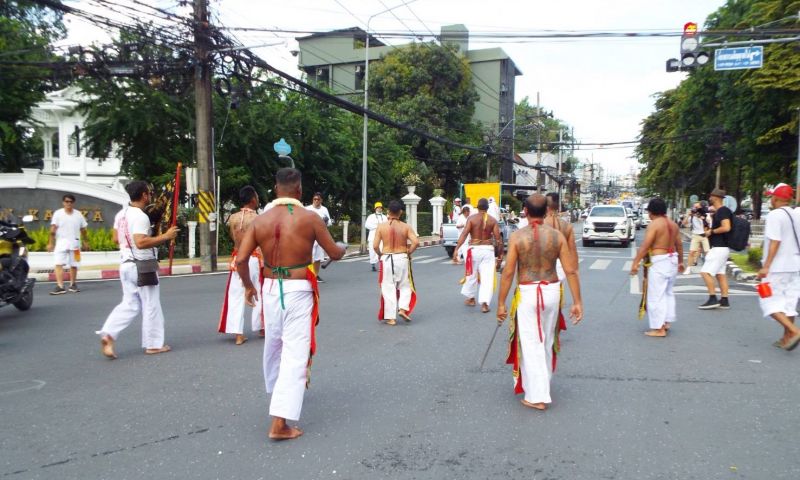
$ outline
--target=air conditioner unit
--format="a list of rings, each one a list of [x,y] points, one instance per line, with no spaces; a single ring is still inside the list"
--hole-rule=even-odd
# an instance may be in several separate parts
[[[502,83],[500,88],[500,92],[502,93],[506,93],[508,92],[508,88],[506,84],[504,83]]]
[[[321,76],[325,74],[326,73],[326,69],[320,68],[319,67],[316,71],[316,75],[319,76]]]

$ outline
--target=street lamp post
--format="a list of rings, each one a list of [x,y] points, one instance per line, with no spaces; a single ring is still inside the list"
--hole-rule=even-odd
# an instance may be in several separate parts
[[[363,105],[365,112],[363,116],[362,168],[362,195],[360,252],[364,254],[367,250],[366,241],[366,229],[365,225],[367,216],[367,169],[368,147],[368,116],[366,112],[368,108],[369,63],[370,27],[370,23],[373,18],[377,16],[400,7],[406,6],[417,0],[404,1],[399,5],[385,9],[369,17],[366,26],[365,58],[364,95],[364,101]]]

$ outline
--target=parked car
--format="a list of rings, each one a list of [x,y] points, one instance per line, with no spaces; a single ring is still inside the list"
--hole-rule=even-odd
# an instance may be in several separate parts
[[[449,257],[452,257],[459,238],[460,233],[455,223],[443,223],[440,229],[440,237],[442,240],[442,245],[445,249]],[[509,235],[518,229],[517,223],[507,223],[505,219],[506,217],[506,212],[504,208],[501,208],[501,219],[499,222],[499,226],[504,242],[504,246],[507,247]]]
[[[626,209],[621,205],[599,205],[592,208],[583,225],[582,240],[584,246],[592,246],[596,241],[619,242],[623,247],[627,247],[635,234],[632,218],[628,216]]]

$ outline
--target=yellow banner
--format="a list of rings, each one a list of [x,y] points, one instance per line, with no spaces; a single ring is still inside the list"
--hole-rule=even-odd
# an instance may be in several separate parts
[[[499,206],[501,201],[500,195],[501,191],[501,183],[481,183],[479,184],[465,184],[464,186],[465,198],[463,203],[468,203],[476,207],[478,202],[482,198],[488,199],[493,196]]]

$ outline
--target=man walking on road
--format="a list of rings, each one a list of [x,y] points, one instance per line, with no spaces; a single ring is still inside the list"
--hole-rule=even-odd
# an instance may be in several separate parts
[[[461,208],[461,213],[458,217],[456,221],[456,228],[459,235],[460,235],[466,225],[467,221],[471,214],[471,210],[469,206],[465,206]],[[462,263],[462,259],[466,259],[467,251],[469,247],[469,243],[470,239],[469,234],[464,243],[460,249],[456,250],[457,256],[457,260],[454,260],[453,263],[458,264]]]
[[[758,299],[760,306],[765,317],[773,317],[784,329],[783,337],[772,344],[777,347],[792,350],[797,347],[800,337],[800,329],[795,323],[797,302],[800,296],[800,245],[797,240],[800,235],[800,215],[788,206],[794,194],[791,186],[781,183],[766,193],[770,198],[771,210],[767,216],[764,228],[764,243],[762,263],[763,267],[759,270],[758,275],[762,282],[769,284],[772,295]]]
[[[141,313],[142,317],[142,346],[147,354],[156,354],[170,351],[170,347],[164,344],[164,318],[160,300],[160,285],[138,286],[138,277],[137,266],[134,260],[148,260],[157,258],[156,247],[175,238],[179,230],[174,225],[161,235],[151,237],[151,226],[149,217],[144,213],[143,208],[150,203],[152,194],[147,183],[143,181],[134,181],[125,186],[131,201],[117,223],[121,262],[119,273],[123,294],[122,301],[112,310],[101,329],[95,333],[101,336],[101,352],[108,358],[117,358],[114,348],[115,342],[122,331]]]
[[[368,237],[369,259],[372,271],[376,271],[376,266],[379,258],[375,251],[371,246],[375,237],[375,234],[378,226],[388,220],[386,216],[383,212],[383,206],[381,202],[375,202],[374,207],[374,212],[368,216],[365,222],[365,227],[369,232]]]
[[[696,265],[702,248],[703,253],[707,254],[710,249],[709,240],[705,233],[710,224],[707,210],[699,201],[693,205],[691,213],[685,222],[691,226],[691,239],[689,256],[684,274],[690,274],[692,266]]]
[[[708,300],[697,308],[701,309],[712,309],[716,308],[729,309],[728,284],[726,266],[730,251],[728,244],[728,233],[731,229],[733,215],[730,209],[722,204],[726,193],[723,189],[716,188],[710,193],[709,200],[715,211],[710,229],[706,229],[705,234],[709,239],[710,249],[706,256],[704,264],[701,270],[701,274],[709,294]],[[719,284],[721,297],[717,299],[714,282],[715,275]]]
[[[566,239],[559,231],[544,224],[547,206],[546,197],[535,193],[524,202],[528,213],[529,226],[514,232],[509,239],[509,248],[505,267],[502,273],[497,312],[498,322],[503,322],[509,315],[506,309],[506,301],[514,276],[518,275],[518,285],[511,305],[510,345],[507,363],[512,364],[515,381],[515,394],[524,393],[522,405],[544,411],[552,401],[550,393],[550,381],[556,365],[556,355],[559,350],[557,335],[561,327],[558,323],[560,284],[556,274],[556,260],[562,260],[573,301],[570,313],[574,326],[583,318],[583,311],[579,280],[577,276],[578,261],[568,247]]]
[[[673,290],[675,280],[679,271],[683,270],[683,248],[678,225],[666,217],[667,209],[666,204],[662,198],[653,198],[648,204],[647,210],[651,221],[646,230],[645,237],[633,261],[630,273],[633,276],[637,275],[640,264],[644,258],[649,270],[646,297],[646,306],[650,329],[645,335],[653,337],[666,337],[668,330],[676,318],[676,305]]]
[[[244,285],[236,270],[236,262],[239,248],[243,236],[257,216],[256,210],[259,204],[258,195],[254,187],[248,185],[239,190],[239,201],[242,206],[240,211],[232,214],[226,222],[234,245],[231,257],[230,270],[218,328],[219,333],[235,334],[235,344],[240,345],[248,340],[243,334],[245,309]],[[249,258],[249,266],[251,278],[251,282],[260,284],[261,266],[261,253],[260,249],[255,249]],[[263,312],[258,301],[252,310],[251,315],[251,327],[253,332],[264,332],[263,319]]]
[[[70,276],[69,292],[76,293],[80,291],[77,285],[77,273],[80,260],[80,250],[88,250],[87,233],[87,221],[81,212],[75,208],[75,195],[67,194],[62,197],[63,208],[56,210],[52,216],[49,239],[47,250],[54,253],[54,268],[57,285],[50,295],[60,295],[68,292],[64,287],[64,267],[69,268]]]
[[[411,254],[419,247],[419,240],[413,229],[405,223],[399,220],[402,214],[402,205],[398,200],[394,200],[389,203],[388,221],[379,226],[372,244],[372,248],[380,258],[379,283],[381,291],[381,302],[378,316],[379,320],[385,320],[386,325],[396,325],[396,315],[400,316],[407,322],[411,321],[411,314],[416,303],[416,293],[414,288],[411,264]]]
[[[488,214],[489,202],[483,197],[478,202],[478,213],[469,217],[460,235],[454,251],[453,261],[457,262],[459,249],[470,237],[465,263],[465,279],[460,293],[466,297],[465,304],[469,306],[476,306],[476,292],[483,313],[488,313],[494,291],[495,279],[495,272],[502,260],[503,254],[503,241],[497,220]]]
[[[300,417],[305,389],[308,384],[312,357],[316,349],[315,329],[319,316],[319,299],[316,274],[310,269],[313,248],[316,243],[333,259],[338,260],[345,255],[345,245],[335,243],[321,217],[305,208],[299,200],[302,196],[301,173],[294,168],[281,168],[276,175],[276,191],[278,198],[272,202],[269,209],[255,219],[242,238],[237,259],[237,270],[245,288],[245,297],[248,305],[255,306],[259,296],[250,274],[250,255],[259,247],[264,257],[264,279],[260,296],[266,324],[266,336],[263,364],[267,394],[272,393],[269,412],[273,418],[268,435],[273,440],[284,440],[298,438],[304,432],[295,426],[288,426],[286,420],[297,421]]]
[[[331,226],[333,223],[330,217],[330,213],[326,207],[322,205],[322,194],[319,192],[315,192],[312,198],[312,204],[304,208],[314,212],[322,219],[326,226]],[[314,243],[313,258],[314,271],[317,276],[317,281],[321,283],[326,283],[319,275],[320,271],[321,262],[325,261],[325,251],[318,243]],[[324,266],[328,266],[326,262]]]

